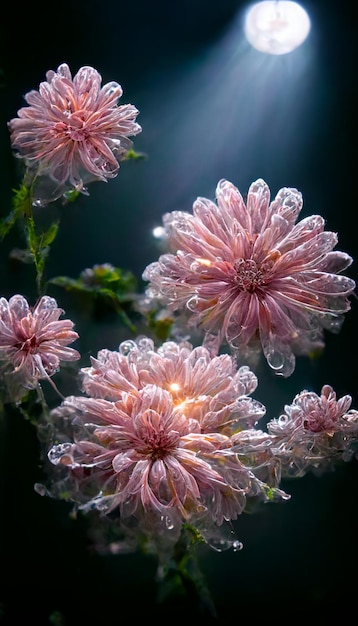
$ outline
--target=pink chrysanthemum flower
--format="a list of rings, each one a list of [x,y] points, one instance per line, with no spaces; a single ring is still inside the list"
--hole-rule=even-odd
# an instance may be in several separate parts
[[[78,351],[67,346],[78,338],[78,334],[73,330],[73,321],[59,319],[64,312],[57,304],[56,300],[48,296],[43,296],[32,309],[23,295],[13,295],[9,300],[0,297],[0,361],[2,365],[1,370],[5,375],[8,387],[18,400],[18,394],[23,395],[25,389],[31,389],[36,387],[39,380],[44,379],[50,379],[59,369],[61,361],[77,361],[81,357]]]
[[[283,474],[298,476],[305,474],[309,470],[324,470],[338,460],[349,461],[354,454],[357,446],[358,424],[358,411],[350,408],[352,400],[351,395],[346,395],[339,399],[330,385],[323,385],[320,396],[313,392],[304,390],[295,397],[292,404],[285,406],[285,413],[278,418],[269,421],[267,425],[268,433],[275,438],[271,451],[281,464]]]
[[[318,215],[307,217],[295,224],[303,205],[301,193],[293,188],[282,188],[271,203],[269,187],[261,178],[249,187],[246,205],[237,187],[225,180],[219,181],[216,192],[217,204],[205,198],[198,198],[193,205],[193,214],[180,211],[165,214],[163,220],[170,251],[144,269],[143,278],[149,283],[146,293],[147,298],[160,301],[172,310],[186,310],[189,324],[195,327],[201,327],[205,333],[204,342],[215,354],[225,341],[242,359],[262,350],[270,366],[280,375],[289,376],[295,368],[295,355],[308,354],[323,346],[323,334],[324,328],[336,333],[340,329],[344,315],[350,308],[348,297],[355,289],[355,281],[339,274],[352,263],[352,258],[346,253],[334,250],[338,235],[324,230],[324,219]]]
[[[120,398],[123,392],[134,393],[149,384],[156,385],[170,392],[174,404],[180,406],[181,410],[192,423],[192,429],[202,432],[221,431],[230,436],[239,429],[253,428],[264,415],[266,410],[262,404],[250,397],[257,387],[257,377],[246,365],[237,369],[231,356],[227,354],[212,357],[207,349],[199,346],[195,348],[188,342],[178,343],[168,340],[156,349],[152,340],[146,337],[142,337],[135,341],[124,341],[118,351],[101,350],[96,358],[91,357],[91,367],[82,369],[80,373],[83,391],[93,397],[100,397],[115,401]]]
[[[119,161],[124,158],[132,144],[130,137],[138,134],[142,129],[136,121],[138,111],[132,104],[118,105],[118,101],[123,92],[121,86],[114,81],[101,86],[102,77],[94,68],[87,66],[81,67],[73,78],[68,65],[64,63],[55,71],[49,70],[46,75],[46,81],[41,83],[38,91],[32,90],[24,96],[28,106],[20,109],[17,116],[8,123],[12,145],[18,156],[24,158],[29,168],[38,175],[47,176],[55,182],[61,193],[67,187],[81,191],[84,185],[94,180],[105,181],[118,175]]]
[[[255,389],[258,380],[246,366],[236,371],[230,355],[211,357],[205,347],[194,348],[189,344],[177,345],[169,341],[156,350],[151,339],[143,337],[135,341],[122,342],[118,352],[101,350],[90,368],[82,369],[82,384],[89,397],[68,397],[52,413],[55,427],[63,422],[70,426],[70,442],[60,435],[62,442],[51,447],[48,455],[51,462],[67,473],[68,481],[65,489],[82,510],[98,509],[106,514],[117,512],[125,525],[130,518],[144,535],[153,539],[160,536],[169,543],[177,540],[183,523],[195,524],[206,538],[226,521],[235,519],[244,510],[247,497],[251,495],[267,501],[269,490],[255,476],[251,467],[245,465],[232,450],[231,436],[241,428],[252,427],[265,412],[265,408],[246,395]],[[284,493],[274,487],[275,498],[282,498]]]

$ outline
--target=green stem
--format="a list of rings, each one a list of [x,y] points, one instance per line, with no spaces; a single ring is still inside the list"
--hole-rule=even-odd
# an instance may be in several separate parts
[[[169,602],[175,606],[182,607],[184,599],[188,604],[191,612],[196,612],[198,616],[205,616],[209,619],[216,620],[217,616],[216,610],[204,576],[200,568],[196,548],[197,543],[203,541],[195,529],[188,525],[184,525],[182,531],[181,535],[174,549],[171,560],[160,565],[158,572],[159,587],[158,594],[158,601],[160,604]]]
[[[58,224],[52,224],[46,232],[37,235],[35,221],[33,215],[33,206],[32,202],[34,185],[36,177],[26,171],[23,182],[19,189],[15,190],[12,204],[13,208],[9,215],[4,219],[0,221],[0,238],[3,239],[18,220],[21,219],[25,221],[25,234],[27,242],[27,249],[22,260],[28,263],[29,256],[35,265],[37,292],[40,297],[43,292],[43,279],[45,260],[48,254],[50,245],[56,237],[58,228]]]
[[[36,272],[36,282],[38,294],[40,295],[42,291],[42,283],[44,268],[44,259],[39,242],[39,239],[36,233],[35,224],[32,215],[25,214],[28,247],[34,261]]]
[[[40,421],[47,425],[52,423],[49,416],[49,409],[42,389],[39,383],[38,383],[35,389],[30,390],[17,407],[24,418],[37,427]]]

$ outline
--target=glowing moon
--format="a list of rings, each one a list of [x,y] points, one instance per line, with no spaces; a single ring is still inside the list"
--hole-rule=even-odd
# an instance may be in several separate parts
[[[246,38],[253,47],[262,52],[277,55],[287,54],[295,49],[302,44],[307,37],[309,33],[311,25],[308,15],[304,9],[296,2],[280,0],[276,1],[267,0],[255,4],[250,7],[246,14],[244,28]]]

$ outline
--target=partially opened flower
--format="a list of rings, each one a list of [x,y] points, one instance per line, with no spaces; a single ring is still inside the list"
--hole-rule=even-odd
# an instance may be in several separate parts
[[[34,389],[40,379],[50,379],[59,369],[61,361],[76,361],[81,357],[78,351],[68,346],[78,338],[78,334],[73,330],[74,325],[72,321],[59,319],[64,312],[57,304],[56,300],[48,296],[43,296],[38,302],[35,307],[31,308],[27,300],[20,294],[12,296],[9,300],[0,297],[0,361],[10,389],[17,395],[16,400],[20,399],[25,389]]]
[[[24,96],[28,106],[20,109],[17,117],[9,121],[9,127],[12,146],[19,157],[25,159],[27,165],[36,176],[44,176],[53,181],[53,197],[62,195],[66,189],[75,189],[81,191],[87,183],[96,180],[104,181],[117,175],[120,161],[125,157],[132,143],[129,137],[136,135],[142,130],[136,119],[138,111],[132,104],[118,105],[118,101],[123,92],[121,86],[114,81],[101,86],[102,78],[98,71],[89,66],[82,66],[73,78],[68,65],[64,63],[55,71],[49,70],[46,75],[46,81],[41,83],[38,91],[32,90]],[[42,186],[46,187],[42,180]]]
[[[278,419],[274,419],[268,422],[267,427],[268,433],[276,439],[270,451],[281,463],[283,475],[300,476],[311,470],[323,470],[340,460],[349,461],[357,450],[358,420],[358,410],[351,409],[352,397],[348,394],[337,400],[335,392],[330,385],[323,385],[320,395],[310,391],[305,390],[296,395],[291,405],[285,406],[285,412]]]
[[[324,219],[318,215],[307,217],[295,224],[304,202],[301,193],[293,188],[282,188],[271,203],[269,187],[261,178],[249,187],[246,205],[237,187],[223,179],[218,184],[216,193],[217,204],[205,198],[198,198],[193,204],[193,214],[181,211],[164,214],[163,220],[170,252],[162,256],[143,271],[143,279],[149,282],[146,292],[147,298],[159,301],[173,310],[186,310],[188,323],[204,332],[204,342],[215,354],[225,342],[243,359],[262,350],[270,366],[279,374],[289,376],[295,368],[295,355],[306,355],[324,346],[323,335],[324,328],[336,333],[340,329],[344,315],[350,308],[348,296],[352,294],[356,283],[340,273],[352,263],[352,258],[346,253],[334,250],[337,243],[337,234],[324,230]]]
[[[82,370],[82,383],[89,396],[68,397],[51,413],[59,441],[49,449],[49,460],[67,473],[66,491],[82,510],[97,509],[105,513],[118,514],[120,522],[133,524],[146,536],[155,540],[159,536],[169,543],[177,540],[183,523],[189,523],[199,528],[204,537],[210,536],[225,521],[234,520],[244,510],[247,497],[253,496],[266,501],[269,490],[256,477],[251,467],[244,464],[233,450],[232,435],[242,428],[254,426],[266,409],[247,396],[256,386],[256,378],[247,367],[236,372],[230,355],[211,358],[206,348],[193,348],[188,343],[182,346],[169,342],[156,350],[151,339],[143,337],[134,342],[122,342],[119,352],[101,351],[90,367]],[[59,435],[62,423],[66,424],[71,436]],[[271,493],[280,498],[284,494],[273,485]]]

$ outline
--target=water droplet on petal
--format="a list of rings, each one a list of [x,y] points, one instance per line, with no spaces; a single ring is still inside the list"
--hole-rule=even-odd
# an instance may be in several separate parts
[[[275,370],[281,370],[284,362],[284,358],[282,353],[276,350],[271,350],[266,353],[267,360],[271,368]]]
[[[119,346],[119,352],[125,356],[127,356],[131,351],[137,347],[135,342],[131,340],[126,340],[128,341],[123,341]]]
[[[71,452],[72,448],[72,443],[63,443],[55,445],[49,450],[48,455],[49,461],[55,465],[61,464],[59,463],[70,465]],[[66,456],[69,458],[68,462],[66,462]]]
[[[188,301],[187,304],[187,308],[192,312],[196,312],[198,307],[199,301],[200,301],[198,296],[197,295],[193,295]]]

